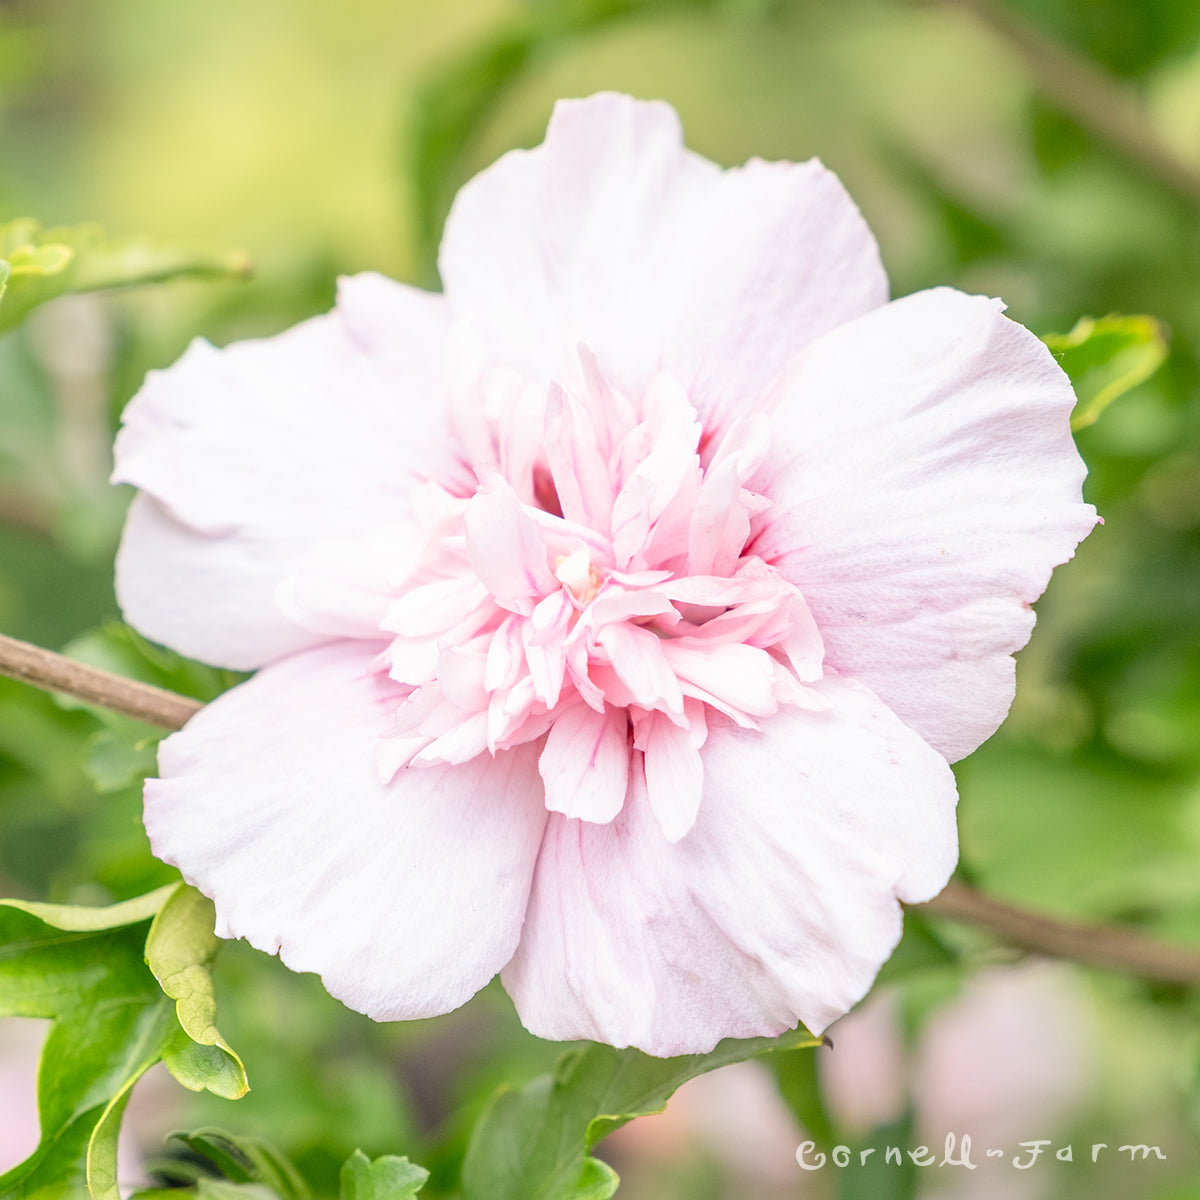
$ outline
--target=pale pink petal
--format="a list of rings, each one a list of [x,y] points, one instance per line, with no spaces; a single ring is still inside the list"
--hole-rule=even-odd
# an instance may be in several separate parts
[[[122,542],[116,558],[117,593],[125,620],[145,635],[188,656],[233,668],[246,668],[319,644],[329,636],[305,624],[287,619],[276,599],[277,590],[303,552],[299,545],[281,558],[278,544],[269,536],[204,537],[173,518],[145,491],[135,496],[127,515]]]
[[[670,668],[679,679],[688,681],[706,693],[751,716],[765,716],[774,713],[777,707],[773,686],[774,672],[773,660],[764,650],[735,642],[706,646],[697,639],[688,638],[662,642],[662,650]]]
[[[519,677],[524,660],[524,648],[522,642],[520,618],[515,614],[511,614],[503,620],[490,641],[485,664],[484,685],[489,692],[495,692],[512,686]]]
[[[739,482],[745,483],[767,456],[771,443],[771,422],[766,414],[761,412],[734,420],[722,437],[709,465],[710,469],[718,467],[727,462],[732,462]]]
[[[435,738],[413,756],[411,761],[414,767],[447,764],[467,764],[483,755],[488,749],[488,719],[486,710],[465,717],[451,728]]]
[[[373,762],[377,739],[387,731],[398,690],[372,669],[379,646],[345,642],[287,658],[210,704],[159,749],[162,778],[146,784],[146,823],[155,852],[216,902],[219,935],[243,938],[297,970],[319,972],[331,994],[376,1019],[407,1019],[443,1012],[462,1004],[507,961],[516,946],[545,817],[533,746],[478,757],[462,766],[401,769],[390,785],[381,784]]]
[[[634,624],[611,624],[598,631],[596,640],[618,678],[628,691],[630,701],[647,709],[660,708],[681,715],[683,711],[683,698],[679,682],[665,653],[669,644],[652,632]]]
[[[436,669],[437,683],[443,697],[450,703],[464,712],[474,712],[487,708],[488,694],[484,681],[486,658],[485,654],[452,646],[445,646],[440,651]]]
[[[672,843],[677,842],[690,831],[695,822],[701,802],[703,782],[703,767],[700,750],[706,736],[707,725],[702,704],[692,701],[687,704],[690,728],[683,729],[660,713],[650,713],[638,727],[638,746],[644,753],[644,766],[647,801],[664,836]]]
[[[538,764],[545,787],[545,805],[551,811],[589,822],[609,822],[616,816],[625,800],[629,770],[628,719],[624,710],[611,707],[599,714],[586,704],[576,704],[560,716],[552,725]]]
[[[465,517],[468,553],[473,572],[502,606],[525,613],[532,612],[534,597],[540,598],[558,587],[547,561],[547,551],[536,521],[524,508],[511,488],[502,485],[477,492],[467,507]]]
[[[703,218],[681,226],[676,259],[669,268],[679,302],[662,351],[662,364],[686,389],[709,431],[728,428],[752,410],[786,363],[813,339],[887,302],[888,284],[873,235],[840,181],[816,159],[800,164],[754,160],[719,177]]]
[[[490,748],[504,744],[522,728],[537,704],[537,698],[532,678],[526,673],[511,687],[493,692],[489,701],[488,741]]]
[[[551,594],[537,604],[523,630],[523,648],[537,698],[550,709],[558,703],[566,668],[566,639],[572,607],[565,593],[560,590]]]
[[[590,667],[588,655],[588,640],[586,636],[586,626],[580,623],[572,637],[568,639],[566,651],[566,666],[567,674],[582,700],[598,712],[603,711],[605,702],[604,693],[590,677]]]
[[[276,587],[293,572],[315,540],[352,535],[405,517],[413,476],[450,468],[451,448],[440,435],[439,388],[446,319],[443,298],[380,282],[393,300],[389,311],[407,318],[395,328],[391,346],[404,352],[376,358],[337,310],[267,340],[241,342],[220,351],[198,340],[176,365],[151,374],[125,412],[113,479],[142,488],[142,507],[127,526],[117,564],[117,593],[127,619],[147,636],[217,665],[252,668],[321,638],[308,631],[297,632],[275,603]],[[225,590],[229,600],[211,603]]]
[[[732,574],[750,532],[750,517],[738,502],[741,490],[735,462],[729,461],[708,470],[692,510],[688,532],[688,568],[701,576],[710,574],[727,577]]]
[[[491,354],[536,378],[569,381],[577,377],[576,344],[586,342],[606,374],[629,396],[641,394],[654,370],[666,368],[686,387],[704,416],[721,426],[744,414],[792,354],[814,337],[886,301],[887,285],[872,235],[839,182],[816,161],[800,165],[755,163],[725,173],[683,148],[678,118],[668,106],[609,94],[557,104],[543,146],[508,154],[461,189],[447,223],[439,265],[451,304],[471,316]]]
[[[800,1021],[817,1033],[861,998],[901,933],[900,901],[926,900],[943,886],[956,861],[954,780],[944,760],[899,721],[865,687],[834,678],[817,685],[833,707],[823,714],[783,709],[758,733],[745,732],[712,715],[704,752],[704,794],[694,829],[674,845],[663,836],[648,803],[640,772],[634,772],[625,808],[610,824],[581,826],[555,815],[548,825],[520,947],[502,978],[531,1032],[550,1038],[589,1038],[661,1055],[706,1052],[722,1037],[776,1035]]]
[[[600,440],[592,416],[584,404],[555,386],[550,392],[545,411],[545,449],[563,516],[570,521],[579,522],[604,535],[609,533],[612,513],[613,495],[607,464],[600,451]]]
[[[411,526],[402,526],[374,530],[360,537],[317,542],[303,559],[294,575],[286,579],[276,590],[276,602],[288,619],[305,629],[332,636],[377,639],[392,604],[398,581],[406,581],[419,561],[424,539],[415,536]]]
[[[677,622],[678,611],[668,598],[655,590],[628,591],[615,586],[606,589],[592,602],[587,611],[587,618],[594,628],[613,622],[624,622],[635,617],[665,617],[668,626]]]
[[[773,598],[779,593],[778,577],[773,578],[765,573],[757,574],[748,571],[734,578],[693,573],[666,581],[655,589],[665,596],[684,603],[718,608],[745,603],[749,601]]]
[[[414,639],[444,633],[469,617],[488,597],[487,588],[477,579],[468,573],[419,585],[405,591],[389,605],[381,624],[381,629]]]
[[[821,630],[828,664],[867,683],[898,715],[953,761],[968,753],[993,732],[1006,713],[1013,694],[1012,652],[1026,643],[1034,620],[1029,604],[1043,592],[1053,567],[1066,560],[1095,523],[1095,510],[1079,501],[1084,468],[1069,434],[1068,416],[1075,400],[1068,381],[1036,337],[1002,316],[998,302],[941,289],[910,296],[832,333],[809,348],[779,391],[774,450],[756,480],[775,501],[752,548],[801,590]]]
[[[639,104],[621,96],[605,95],[556,105],[545,143],[531,151],[511,151],[460,190],[447,221],[438,264],[447,295],[456,309],[470,314],[492,356],[535,378],[570,382],[579,370],[576,346],[585,342],[596,351],[607,374],[615,355],[635,376],[655,363],[662,338],[654,304],[663,289],[654,282],[664,234],[705,192],[719,172],[712,164],[684,151],[678,116],[664,103]]]
[[[440,653],[440,642],[446,640],[435,636],[409,639],[397,636],[390,642],[384,655],[384,661],[388,664],[390,677],[396,682],[416,686],[426,683],[433,677]]]
[[[815,681],[821,677],[824,656],[824,643],[818,628],[807,604],[801,596],[793,596],[787,605],[787,614],[792,624],[791,631],[778,643],[799,680],[807,682]]]
[[[646,397],[649,418],[626,437],[620,450],[616,474],[624,481],[612,504],[612,549],[619,567],[628,568],[632,556],[647,546],[649,534],[681,494],[693,491],[700,470],[696,450],[703,432],[686,397],[670,380],[657,375]],[[669,540],[680,542],[679,533],[667,534]],[[644,554],[639,557],[639,566],[647,566]]]

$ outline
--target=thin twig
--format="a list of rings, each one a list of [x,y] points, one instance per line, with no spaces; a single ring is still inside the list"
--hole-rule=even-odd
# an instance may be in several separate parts
[[[0,674],[16,679],[47,691],[60,692],[147,723],[174,730],[180,728],[202,706],[199,701],[92,667],[28,643],[0,634]]]
[[[1013,946],[1059,958],[1132,973],[1148,979],[1173,984],[1193,984],[1200,981],[1200,949],[1163,942],[1128,928],[1068,921],[1023,909],[983,894],[957,881],[951,881],[939,896],[926,904],[915,906],[915,911],[985,928]]]
[[[1135,94],[1096,63],[1017,14],[1012,7],[989,0],[923,0],[966,11],[1006,42],[1016,53],[1045,99],[1096,137],[1193,204],[1200,204],[1200,173],[1165,142]]]
[[[914,907],[915,911],[988,929],[1013,946],[1092,965],[1117,969],[1162,982],[1185,984],[1200,982],[1200,949],[1168,944],[1127,928],[1071,922],[1032,912],[982,894],[953,880],[935,900]],[[160,727],[177,730],[202,706],[199,701],[94,668],[24,642],[0,634],[0,673],[49,691],[61,692]]]

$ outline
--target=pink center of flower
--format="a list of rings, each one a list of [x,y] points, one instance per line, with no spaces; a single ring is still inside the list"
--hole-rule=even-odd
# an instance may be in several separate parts
[[[767,452],[768,421],[759,415],[740,421],[700,452],[704,430],[684,391],[666,375],[654,378],[637,406],[612,389],[584,350],[580,383],[540,392],[508,372],[484,372],[463,400],[456,438],[470,454],[459,483],[428,487],[423,535],[380,624],[393,637],[385,657],[390,677],[413,688],[376,755],[385,780],[404,768],[466,761],[547,735],[539,763],[549,810],[604,823],[621,811],[632,771],[643,769],[650,804],[666,836],[676,841],[692,827],[699,804],[709,708],[750,729],[787,702],[820,710],[825,704],[805,683],[821,678],[822,641],[800,592],[752,551],[754,530],[771,503],[745,486]]]

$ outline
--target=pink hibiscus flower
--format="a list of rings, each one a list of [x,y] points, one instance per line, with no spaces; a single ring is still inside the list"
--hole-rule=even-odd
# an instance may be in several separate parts
[[[1067,423],[1074,396],[1048,352],[993,301],[938,289],[890,303],[876,244],[843,187],[820,165],[753,162],[729,172],[685,151],[670,107],[608,95],[558,105],[543,146],[509,154],[462,189],[440,252],[445,295],[430,295],[370,274],[342,281],[336,310],[274,338],[217,349],[198,341],[175,367],[152,376],[126,412],[114,478],[138,486],[118,560],[118,590],[127,619],[148,636],[209,663],[261,670],[166,741],[145,796],[153,849],[217,902],[218,929],[322,976],[333,995],[378,1019],[423,1017],[459,1006],[499,971],[527,1028],[547,1038],[592,1038],[661,1055],[709,1050],[722,1037],[776,1034],[800,1021],[819,1032],[863,995],[900,934],[900,904],[936,895],[956,863],[955,787],[948,765],[995,731],[1012,698],[1013,659],[1034,624],[1029,604],[1094,523]]]

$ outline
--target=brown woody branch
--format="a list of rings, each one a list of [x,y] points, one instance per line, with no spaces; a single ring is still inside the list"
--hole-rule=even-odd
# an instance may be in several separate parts
[[[986,895],[953,879],[933,901],[913,907],[916,912],[946,918],[986,929],[1009,944],[1030,951],[1100,967],[1124,971],[1160,982],[1185,985],[1200,982],[1200,949],[1167,943],[1126,927],[1069,921],[1027,910]]]
[[[174,730],[180,728],[201,706],[200,702],[154,686],[128,679],[76,661],[28,643],[0,634],[0,674],[16,679],[47,691],[59,692],[150,724]]]

